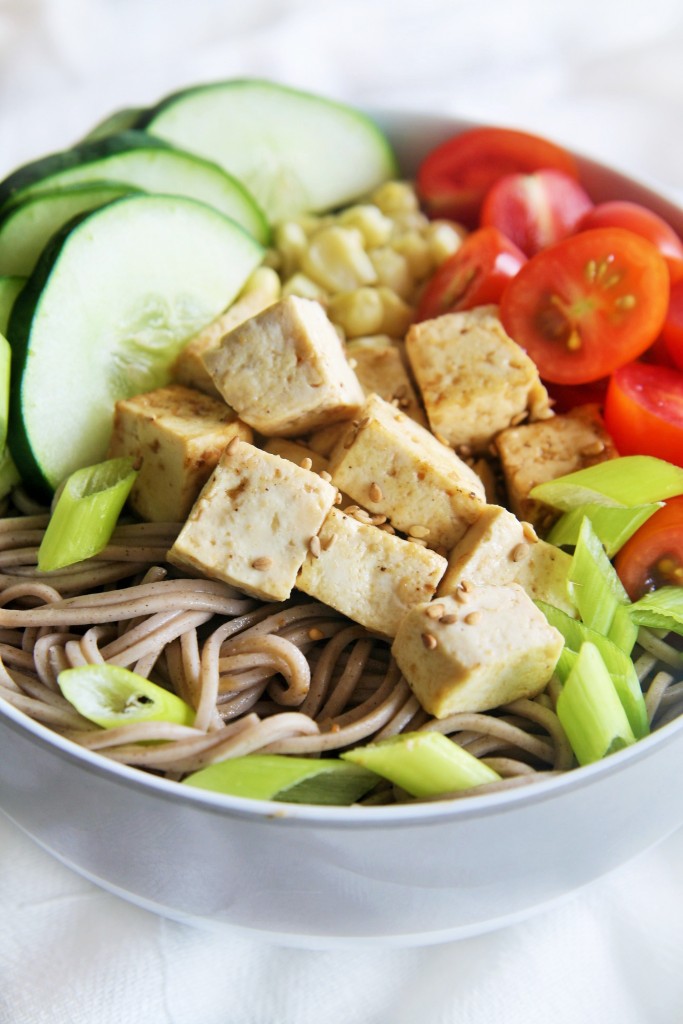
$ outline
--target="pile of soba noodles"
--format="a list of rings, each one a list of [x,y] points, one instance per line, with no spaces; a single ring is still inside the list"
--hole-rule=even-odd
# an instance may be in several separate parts
[[[164,560],[180,525],[127,522],[119,526],[106,549],[90,560],[49,574],[37,572],[37,552],[50,513],[34,508],[20,489],[0,521],[0,698],[69,739],[112,760],[179,780],[189,773],[224,759],[259,752],[318,757],[406,731],[440,730],[496,770],[503,780],[468,792],[478,792],[522,785],[572,768],[576,763],[554,710],[555,682],[534,700],[522,699],[488,713],[460,713],[438,721],[423,711],[391,657],[389,640],[371,633],[327,607],[300,595],[280,605],[251,600],[220,581],[184,576]],[[101,729],[84,718],[62,697],[56,678],[62,669],[101,662],[127,667],[178,694],[197,710],[193,727],[153,722]],[[653,727],[669,720],[683,710],[683,686],[661,662],[675,663],[679,655],[664,642],[644,633],[635,660]],[[392,803],[407,796],[382,782],[363,803]]]

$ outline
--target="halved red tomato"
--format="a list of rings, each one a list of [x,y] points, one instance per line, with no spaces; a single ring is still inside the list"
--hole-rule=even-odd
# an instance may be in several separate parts
[[[573,232],[584,214],[594,205],[583,187],[573,178],[559,170],[542,170],[529,174],[514,174],[503,177],[488,190],[481,207],[480,224],[497,227],[529,257],[566,237]]]
[[[578,384],[600,379],[641,355],[659,335],[667,311],[669,292],[669,274],[663,258],[652,244],[634,233],[618,228],[603,228],[578,233],[538,253],[525,264],[507,286],[501,298],[500,313],[505,329],[536,363],[543,379],[562,384]]]
[[[647,238],[663,255],[668,265],[672,281],[680,280],[683,276],[683,242],[671,226],[661,217],[640,204],[628,201],[615,200],[598,204],[586,212],[579,223],[578,230],[587,230],[600,227],[621,227]]]
[[[528,173],[544,168],[558,169],[578,180],[578,169],[574,157],[562,147],[535,135],[506,128],[483,127],[468,130],[448,140],[430,152],[420,166],[417,176],[417,187],[425,208],[430,215],[454,219],[472,228],[476,226],[482,201],[489,188],[499,179],[508,174],[520,172]]]
[[[683,370],[683,280],[674,283],[671,287],[669,305],[664,325],[662,329],[662,340],[672,361],[677,368]]]
[[[605,402],[605,422],[620,455],[645,454],[661,458],[683,467],[683,372],[665,367],[640,363],[632,363],[617,370],[611,378]]]
[[[616,570],[631,600],[636,601],[646,593],[665,585],[683,585],[683,495],[670,499],[647,520],[626,543],[617,555],[615,561]]]
[[[602,408],[610,379],[606,377],[595,381],[577,385],[565,385],[546,382],[547,391],[553,402],[553,412],[558,413],[565,413],[581,405],[596,404]]]
[[[418,308],[417,320],[430,319],[446,313],[498,302],[506,285],[526,261],[524,254],[498,230],[492,226],[475,231],[466,237],[459,249],[442,264],[427,284]]]

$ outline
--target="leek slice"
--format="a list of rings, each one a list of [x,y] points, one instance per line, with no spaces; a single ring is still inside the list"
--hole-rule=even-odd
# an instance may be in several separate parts
[[[424,731],[398,735],[345,752],[340,756],[345,760],[365,767],[388,779],[411,795],[424,798],[467,789],[499,780],[500,776],[496,772],[440,732]]]
[[[612,680],[634,735],[639,739],[648,734],[650,730],[645,700],[633,661],[619,646],[561,610],[537,600],[537,605],[549,621],[564,637],[565,645],[554,672],[563,684],[573,668],[580,649],[585,642],[590,642],[598,649]]]
[[[9,409],[10,371],[11,363],[11,348],[9,343],[2,333],[0,335],[0,450],[4,449],[6,444]]]
[[[75,471],[66,480],[44,535],[38,554],[38,569],[47,572],[87,559],[102,550],[109,542],[120,513],[137,476],[132,459],[125,457],[110,460]]]
[[[0,500],[11,492],[21,479],[12,458],[8,448],[5,448],[0,456]]]
[[[109,664],[99,663],[63,670],[58,674],[58,684],[64,696],[82,716],[105,729],[123,725],[157,721],[186,725],[193,725],[195,711],[182,699],[149,680],[127,669]]]
[[[597,647],[589,642],[582,645],[557,701],[557,714],[580,766],[588,764],[635,742],[635,737],[609,673]]]
[[[645,595],[630,606],[629,612],[633,622],[640,626],[683,634],[683,586],[666,586]]]
[[[584,623],[597,632],[605,635],[630,655],[637,638],[637,628],[628,613],[629,598],[617,574],[593,529],[590,520],[584,517],[569,571],[568,578],[569,593]]]
[[[371,790],[379,781],[377,774],[361,767],[335,759],[311,759],[272,754],[237,757],[209,766],[191,774],[183,780],[184,784],[225,794],[249,798],[285,802],[336,805],[349,805]]]
[[[683,468],[650,456],[635,455],[612,459],[538,485],[531,490],[530,496],[560,510],[567,511],[584,504],[630,507],[658,502],[683,493]]]
[[[576,545],[584,516],[590,520],[595,533],[603,545],[609,558],[613,557],[636,531],[663,503],[658,502],[634,507],[615,507],[592,503],[581,505],[563,514],[553,526],[547,537],[547,541],[559,547]]]

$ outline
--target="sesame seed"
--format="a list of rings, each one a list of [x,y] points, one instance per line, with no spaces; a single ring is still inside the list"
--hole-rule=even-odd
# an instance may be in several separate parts
[[[510,554],[510,557],[513,562],[519,562],[525,559],[529,553],[528,545],[524,543],[520,543],[513,548]]]
[[[481,611],[473,611],[465,616],[464,620],[466,624],[473,625],[477,624],[481,619]]]
[[[524,537],[530,543],[537,543],[539,539],[535,531],[533,525],[525,521],[521,523]]]
[[[440,620],[440,624],[447,625],[453,624],[453,623],[457,622],[457,615],[450,613],[449,614],[442,616]]]
[[[427,542],[425,539],[412,536],[407,537],[409,543],[426,548],[427,546]]]
[[[342,501],[342,496],[341,492],[337,491],[337,492],[334,499],[334,505],[341,505]]]
[[[458,587],[453,596],[460,603],[465,603],[469,601],[469,593],[465,591]]]
[[[228,444],[225,450],[227,455],[232,455],[235,453],[236,449],[239,444],[239,438],[237,435],[233,435]]]
[[[319,538],[316,534],[310,538],[308,546],[310,554],[315,558],[319,558],[321,551],[321,543]]]
[[[428,650],[433,650],[437,647],[438,643],[436,639],[433,634],[427,633],[423,633],[421,636],[424,647]]]
[[[347,506],[344,510],[347,515],[353,516],[361,507],[355,504],[350,504],[352,505]]]
[[[522,411],[513,416],[510,422],[511,426],[515,426],[519,425],[526,420],[528,415],[527,411]]]
[[[390,535],[395,535],[395,529],[390,523],[386,522],[380,526],[383,531]]]
[[[381,489],[377,483],[373,481],[370,485],[369,491],[369,495],[370,499],[373,503],[377,503],[383,501],[383,493]]]
[[[413,538],[423,539],[429,536],[430,530],[428,527],[418,524],[409,527],[408,534]]]
[[[258,571],[263,571],[267,569],[271,566],[273,562],[272,558],[265,556],[260,556],[251,561],[251,567]]]
[[[364,417],[359,421],[357,423],[357,429],[360,430],[364,429],[368,425],[369,421],[369,417]]]
[[[354,370],[356,369],[358,364],[356,359],[352,357],[348,360],[348,364],[351,369]]]
[[[319,475],[320,475],[321,479],[325,480],[327,482],[331,482],[332,478],[331,474],[327,471],[326,470],[322,470]]]
[[[364,509],[358,508],[354,514],[354,518],[360,523],[364,525],[372,525],[372,518],[370,514]]]
[[[311,457],[304,457],[299,464],[300,468],[307,470],[311,470],[313,465]]]
[[[324,634],[319,628],[313,627],[308,631],[308,635],[310,639],[316,641],[320,640],[324,638]]]
[[[580,455],[586,457],[597,455],[601,454],[604,450],[605,446],[603,442],[599,440],[595,440],[580,449]]]
[[[471,581],[467,580],[462,580],[459,585],[462,591],[469,593],[475,588]]]
[[[433,604],[428,606],[426,610],[426,614],[429,618],[434,619],[441,619],[445,613],[445,607],[441,604]]]

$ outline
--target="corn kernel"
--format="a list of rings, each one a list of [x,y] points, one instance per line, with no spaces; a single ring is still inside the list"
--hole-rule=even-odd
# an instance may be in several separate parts
[[[299,268],[302,255],[308,246],[308,237],[300,224],[292,221],[287,221],[277,225],[275,232],[275,244],[282,257],[282,271],[285,276],[290,276]]]
[[[379,284],[388,287],[403,299],[408,299],[413,293],[415,282],[406,258],[400,253],[389,247],[381,247],[370,250],[369,255],[376,272]]]
[[[350,206],[339,215],[339,222],[342,226],[355,228],[360,231],[363,236],[365,245],[371,247],[383,245],[389,242],[393,229],[393,224],[390,218],[386,217],[377,206],[369,204]]]
[[[329,315],[331,320],[342,327],[347,337],[351,338],[377,333],[384,317],[384,305],[380,295],[376,289],[369,287],[363,287],[350,292],[341,292],[331,298],[329,305]]]
[[[415,279],[421,280],[430,275],[433,269],[434,265],[429,243],[425,237],[417,231],[409,231],[396,238],[391,247],[406,259],[410,271]]]
[[[387,334],[392,338],[399,339],[403,338],[412,323],[415,311],[413,307],[409,305],[398,295],[389,288],[380,286],[377,290],[382,299],[383,307],[383,317],[379,333]]]
[[[304,274],[298,271],[283,283],[282,290],[282,297],[285,298],[292,295],[310,299],[320,302],[326,308],[328,301],[328,293],[316,283]]]
[[[376,188],[371,197],[372,202],[385,214],[392,216],[399,213],[417,211],[419,207],[418,199],[414,188],[410,182],[389,181]]]
[[[426,237],[432,257],[436,266],[440,265],[459,248],[462,243],[462,232],[453,224],[447,221],[432,221],[426,231]]]
[[[331,292],[348,291],[363,285],[376,283],[377,273],[363,246],[363,235],[355,229],[332,226],[317,232],[311,239],[301,261],[301,268],[311,279]]]
[[[281,285],[280,278],[276,271],[270,267],[261,265],[255,269],[246,281],[240,294],[240,298],[247,295],[258,293],[264,296],[264,298],[269,297],[275,301],[279,298],[281,291]]]

